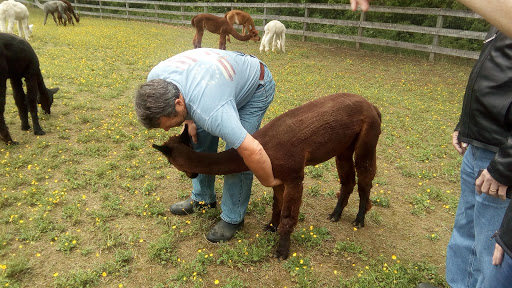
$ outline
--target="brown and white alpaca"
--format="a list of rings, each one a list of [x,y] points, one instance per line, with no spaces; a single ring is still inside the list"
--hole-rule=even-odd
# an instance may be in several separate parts
[[[256,41],[260,40],[258,33],[251,32],[245,36],[240,35],[224,17],[220,17],[210,14],[197,14],[191,21],[192,26],[195,27],[196,31],[193,41],[194,48],[201,48],[201,43],[204,32],[205,29],[212,33],[218,34],[220,35],[219,42],[219,49],[226,50],[226,36],[233,35],[237,40],[244,41],[252,40]]]
[[[28,113],[30,112],[35,136],[45,134],[39,123],[37,111],[39,102],[44,111],[49,115],[53,100],[53,96],[60,88],[47,89],[41,74],[38,57],[28,42],[21,38],[14,35],[4,33],[0,33],[0,134],[0,139],[7,144],[17,144],[11,137],[5,121],[4,115],[6,102],[6,85],[7,79],[10,79],[15,103],[18,109],[22,130],[29,130]],[[24,92],[22,80],[24,77],[27,93]]]
[[[260,48],[259,47],[260,53],[264,50],[268,52],[270,44],[270,41],[272,41],[272,51],[274,52],[276,47],[283,52],[285,52],[285,37],[286,29],[283,23],[277,20],[273,20],[265,25],[264,29],[265,33],[261,41]]]
[[[77,13],[75,13],[74,9],[71,3],[67,0],[59,0],[66,4],[67,8],[67,12],[73,16],[77,23],[79,23],[80,19],[79,14]],[[71,24],[72,22],[74,26],[74,24],[71,19]]]
[[[271,160],[274,177],[282,180],[283,184],[272,188],[274,192],[273,200],[272,218],[265,230],[275,231],[279,228],[279,242],[275,257],[286,259],[289,254],[290,236],[297,223],[303,191],[304,170],[305,166],[318,164],[335,157],[338,174],[341,184],[336,207],[328,217],[333,222],[338,222],[356,183],[356,171],[358,190],[360,199],[358,212],[353,224],[363,228],[366,212],[371,208],[370,193],[373,179],[376,173],[376,148],[381,129],[381,115],[377,108],[359,95],[343,93],[319,98],[289,111],[275,118],[255,133],[253,137],[259,141]],[[249,170],[236,150],[230,149],[220,153],[201,153],[192,150],[187,129],[179,136],[173,136],[161,146],[153,144],[153,147],[161,151],[178,170],[186,172],[189,177],[196,177],[197,173],[218,175],[236,173]]]
[[[28,20],[29,14],[28,10],[24,4],[12,0],[4,1],[5,2],[0,3],[0,32],[13,33],[14,22],[17,21],[18,31],[18,35],[22,38],[22,31],[26,40],[29,40],[32,32],[32,26],[28,24]],[[9,23],[6,30],[5,24],[6,20]]]
[[[224,16],[232,26],[235,24],[242,25],[242,31],[241,35],[245,35],[245,32],[249,33],[251,32],[254,34],[258,35],[259,33],[256,29],[254,22],[251,16],[247,13],[243,11],[239,10],[232,10],[228,12],[227,12]],[[230,42],[230,38],[228,34],[227,39],[227,41]]]

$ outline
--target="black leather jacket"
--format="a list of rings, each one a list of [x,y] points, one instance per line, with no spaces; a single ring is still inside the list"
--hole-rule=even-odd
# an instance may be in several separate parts
[[[498,152],[487,168],[488,171],[494,179],[503,185],[512,186],[512,86],[512,40],[493,27],[488,34],[482,51],[470,75],[464,97],[462,110],[459,121],[455,130],[459,131],[459,141],[496,152]]]

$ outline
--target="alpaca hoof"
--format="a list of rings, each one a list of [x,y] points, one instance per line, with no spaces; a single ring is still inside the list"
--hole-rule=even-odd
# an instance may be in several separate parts
[[[275,253],[274,255],[275,257],[276,258],[280,260],[280,259],[285,260],[289,257],[289,251],[281,251],[285,249],[278,248]]]
[[[45,135],[46,133],[42,130],[34,130],[34,135]]]
[[[264,231],[275,232],[277,231],[277,226],[275,226],[270,223],[266,225],[265,224]]]
[[[7,144],[8,145],[16,145],[20,144],[16,141],[10,140],[12,141],[8,141]]]
[[[352,222],[353,226],[354,226],[358,228],[361,228],[365,226],[364,221],[364,219],[360,220],[358,220],[357,218]]]
[[[341,216],[341,214],[337,215],[335,214],[337,213],[333,213],[329,215],[327,219],[331,221],[332,222],[338,222],[340,220]]]
[[[22,125],[21,128],[22,131],[26,131],[30,130],[31,127],[27,124],[28,125]]]

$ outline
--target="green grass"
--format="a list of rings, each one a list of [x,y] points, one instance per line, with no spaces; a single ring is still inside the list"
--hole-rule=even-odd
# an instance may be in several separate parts
[[[36,25],[31,43],[39,58],[46,86],[59,88],[50,116],[40,113],[41,125],[48,134],[41,136],[19,130],[20,123],[9,87],[5,116],[13,138],[21,144],[14,146],[0,145],[0,286],[17,287],[365,287],[412,287],[422,280],[444,286],[444,254],[457,204],[460,157],[450,145],[450,135],[458,118],[464,88],[472,62],[464,60],[436,63],[423,59],[292,40],[287,41],[287,53],[259,54],[259,43],[233,41],[227,48],[256,55],[269,66],[277,85],[275,99],[266,114],[262,124],[290,109],[320,96],[341,92],[359,93],[380,108],[383,121],[378,150],[378,170],[371,196],[374,205],[366,218],[366,227],[355,229],[351,224],[357,213],[358,197],[356,188],[339,222],[333,223],[326,219],[335,206],[339,180],[333,160],[307,168],[299,222],[292,236],[290,259],[278,262],[273,256],[279,236],[262,231],[271,216],[272,191],[255,181],[244,227],[232,241],[219,245],[208,244],[204,236],[218,220],[220,208],[198,212],[187,217],[172,216],[168,211],[170,204],[188,197],[191,187],[190,181],[151,147],[151,143],[161,143],[179,131],[146,130],[137,122],[132,103],[136,88],[144,82],[150,69],[160,61],[191,48],[194,31],[189,28],[82,16],[80,24],[73,27],[56,26],[50,21],[43,27],[42,10],[30,9],[30,22]],[[219,37],[205,32],[203,47],[216,47]],[[222,196],[222,177],[218,177],[215,186],[219,201]]]

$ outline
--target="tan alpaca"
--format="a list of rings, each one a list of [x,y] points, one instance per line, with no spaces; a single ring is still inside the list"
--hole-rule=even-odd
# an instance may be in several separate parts
[[[258,35],[258,39],[259,41],[259,37],[258,32],[255,27],[254,21],[253,20],[249,14],[243,11],[239,10],[232,10],[228,12],[227,12],[224,17],[226,18],[231,25],[235,24],[242,25],[242,34],[240,35],[245,35],[245,32],[249,33],[251,32],[256,35]],[[228,34],[227,39],[230,43],[230,39]]]
[[[219,44],[219,49],[226,50],[226,37],[230,34],[234,36],[237,40],[244,41],[253,40],[258,42],[259,38],[257,30],[255,34],[251,32],[247,35],[241,36],[224,17],[220,17],[210,14],[197,14],[191,21],[192,26],[195,27],[196,31],[193,41],[194,48],[201,48],[201,43],[204,32],[205,29],[212,33],[218,34],[220,35]]]

